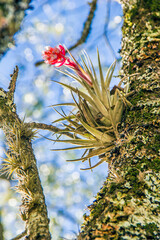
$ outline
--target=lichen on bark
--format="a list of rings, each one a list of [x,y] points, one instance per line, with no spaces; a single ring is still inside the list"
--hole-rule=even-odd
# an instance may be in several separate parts
[[[47,214],[47,208],[45,203],[45,199],[38,172],[36,160],[33,151],[31,142],[35,134],[32,129],[20,119],[16,112],[16,107],[14,103],[14,94],[16,82],[18,74],[18,68],[17,66],[12,76],[9,88],[7,92],[0,88],[0,126],[5,134],[8,149],[6,153],[6,157],[3,161],[3,167],[1,170],[2,173],[8,173],[10,176],[14,171],[16,179],[19,181],[16,189],[21,195],[21,199],[22,203],[20,207],[20,213],[22,218],[25,222],[25,239],[29,239],[32,240],[37,239],[42,240],[50,240],[51,238],[49,231],[49,220]]]
[[[137,240],[142,239],[160,239],[160,213],[159,209],[160,199],[160,174],[159,144],[160,136],[158,129],[159,125],[158,114],[160,113],[159,88],[160,60],[160,44],[159,9],[158,0],[147,1],[131,0],[123,0],[124,24],[122,30],[123,34],[121,55],[123,64],[122,73],[123,77],[136,73],[136,75],[129,78],[130,86],[130,91],[134,90],[136,92],[129,99],[133,106],[124,112],[122,122],[119,129],[122,140],[110,154],[109,161],[110,173],[101,189],[97,195],[94,203],[89,208],[90,214],[84,216],[84,222],[78,238],[86,240],[93,239],[115,239],[113,240],[133,239]]]

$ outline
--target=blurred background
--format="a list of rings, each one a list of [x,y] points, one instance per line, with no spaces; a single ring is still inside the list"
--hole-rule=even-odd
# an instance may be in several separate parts
[[[85,22],[88,16],[90,10],[90,6],[87,0],[32,0],[29,9],[25,11],[25,16],[21,24],[21,28],[14,36],[15,45],[9,44],[9,49],[1,59],[0,64],[0,87],[7,90],[10,79],[10,75],[17,64],[19,68],[19,75],[15,95],[15,102],[17,106],[17,111],[21,119],[25,119],[26,122],[41,122],[50,124],[60,116],[49,106],[53,104],[73,101],[70,92],[51,80],[70,83],[76,86],[76,82],[55,71],[54,67],[36,63],[42,60],[42,52],[45,46],[50,46],[54,47],[60,43],[66,45],[68,49],[75,44],[81,37]],[[42,137],[41,135],[54,139],[56,138],[47,131],[38,131],[37,137],[33,144],[43,188],[46,199],[50,221],[50,230],[54,240],[65,239],[75,239],[80,229],[83,219],[83,214],[88,213],[87,206],[94,202],[94,197],[99,190],[104,181],[107,176],[107,163],[103,163],[92,171],[81,171],[80,168],[88,167],[88,163],[74,162],[66,162],[67,159],[74,159],[79,157],[84,153],[79,150],[75,151],[63,151],[57,152],[51,151],[55,148],[68,147],[64,144],[55,143]],[[98,66],[96,53],[98,47],[104,72],[105,73],[112,62],[117,58],[117,66],[114,76],[118,75],[121,64],[121,59],[119,52],[121,45],[122,9],[118,0],[98,0],[97,5],[89,34],[84,43],[78,46],[71,51],[75,58],[79,61],[79,56],[84,48],[92,60],[96,69]],[[19,207],[21,202],[20,195],[15,193],[14,187],[17,183],[13,176],[11,181],[4,177],[0,177],[0,224],[4,239],[9,240],[24,230],[24,224],[19,215]],[[1,162],[3,161],[4,153],[6,147],[4,139],[3,132],[0,132],[0,150]],[[114,77],[111,86],[116,85],[119,79]],[[69,107],[65,107],[64,111],[70,111]]]

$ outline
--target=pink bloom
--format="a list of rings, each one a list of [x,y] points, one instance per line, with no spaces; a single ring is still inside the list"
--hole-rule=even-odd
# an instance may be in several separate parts
[[[62,66],[65,63],[66,59],[65,54],[65,50],[63,46],[61,45],[57,46],[59,47],[53,47],[55,48],[50,47],[46,47],[44,52],[43,53],[43,57],[45,61],[45,63],[57,66],[58,67]]]
[[[83,69],[73,57],[72,58],[75,60],[73,61],[68,57],[65,56],[66,52],[65,49],[62,45],[57,46],[59,47],[53,47],[55,48],[50,47],[46,47],[44,52],[43,53],[43,59],[46,61],[44,62],[51,65],[55,65],[55,67],[60,67],[63,65],[75,71],[79,77],[80,76],[83,79],[91,86],[92,86],[92,81],[89,75]],[[69,54],[72,56],[71,53]]]

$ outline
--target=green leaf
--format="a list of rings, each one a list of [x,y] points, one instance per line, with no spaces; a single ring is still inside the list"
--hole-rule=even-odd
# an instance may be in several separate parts
[[[101,84],[102,96],[102,101],[107,109],[111,108],[110,107],[110,92],[109,88],[106,88],[103,75],[101,64],[100,59],[99,52],[97,48],[98,63],[100,75]]]
[[[109,87],[112,77],[116,64],[116,59],[109,68],[106,75],[105,82],[106,89],[109,89]]]
[[[71,90],[71,94],[73,99],[75,103],[75,104],[80,112],[83,118],[83,112],[81,108],[80,104],[78,104]]]
[[[81,91],[67,84],[55,81],[53,81],[67,88],[76,93],[78,93],[87,101],[93,106],[95,106],[95,103],[94,102],[88,95]]]
[[[87,168],[83,169],[82,167],[80,170],[91,170],[99,165],[104,162],[104,159],[101,160],[96,164],[94,166]]]
[[[119,99],[119,101],[118,99],[113,110],[114,119],[116,124],[116,125],[121,121],[123,110],[123,105],[124,107],[122,100]]]
[[[91,65],[94,76],[94,81],[97,83],[95,83],[98,87],[99,85],[99,84],[96,73],[95,69],[91,60],[89,56],[86,52],[87,51],[83,50],[84,57],[85,55],[87,60],[88,58]],[[89,66],[89,63],[88,64]]]
[[[64,74],[65,75],[76,80],[81,84],[82,84],[82,80],[81,82],[80,78],[66,70],[65,71],[59,70],[61,69],[56,69],[56,71],[57,71]],[[73,69],[72,70],[75,72]]]
[[[49,106],[49,107],[62,106],[75,106],[75,104],[73,103],[62,103],[58,104],[54,104]]]
[[[66,151],[70,150],[83,149],[94,148],[91,146],[79,146],[75,147],[68,148],[58,149],[51,149],[51,151]]]
[[[132,104],[126,99],[125,94],[117,89],[116,89],[119,96],[125,105],[127,104],[128,106],[132,107]]]
[[[79,135],[85,138],[86,139],[95,140],[95,137],[93,136],[89,133],[84,132],[84,129],[81,129],[84,127],[81,125],[79,125],[79,128],[74,128],[69,125],[64,124],[62,124],[66,127],[65,129],[62,129],[56,132],[58,134],[64,132],[68,132],[73,133],[77,135]],[[66,129],[66,128],[68,127],[68,129]]]
[[[99,131],[92,127],[91,127],[87,124],[81,120],[79,118],[79,120],[87,131],[89,132],[94,136],[101,141],[105,143],[109,142],[109,143],[113,141],[115,139],[109,135],[105,133],[103,133]]]
[[[58,111],[53,107],[52,107],[54,110],[64,118],[64,120],[66,120],[70,123],[77,128],[77,127],[81,127],[80,126],[76,121],[72,121],[70,118],[70,116],[65,116]],[[74,114],[73,116],[75,117]]]
[[[101,65],[99,53],[98,48],[97,49],[98,63],[100,76],[101,84],[102,92],[103,96],[105,93],[105,87],[103,73]]]
[[[62,121],[70,119],[75,118],[75,116],[70,116],[72,115],[64,117],[63,117],[56,120],[51,123],[55,123],[60,122]]]
[[[102,154],[106,153],[112,149],[113,149],[114,146],[112,145],[107,146],[109,147],[101,148],[91,149],[89,153],[88,152],[87,156],[79,158],[80,159],[70,160],[66,160],[69,161],[83,161],[83,162],[92,157],[101,155]]]
[[[75,145],[85,146],[90,147],[98,147],[102,145],[101,143],[95,140],[78,139],[70,139],[68,140],[54,140],[52,141],[58,142],[69,143]]]
[[[90,72],[92,73],[92,70],[90,66],[89,57],[85,50],[82,50],[83,58],[84,56],[85,62],[86,62]]]
[[[99,98],[98,97],[98,96],[94,94],[96,93],[93,93],[89,86],[88,87],[86,83],[86,87],[89,94],[94,102],[94,104],[95,104],[97,109],[107,118],[109,118],[107,109],[106,108]]]
[[[81,99],[80,95],[79,97],[79,101],[82,111],[87,122],[87,123],[93,127],[97,126],[98,125],[95,120],[89,107],[86,101]]]
[[[98,84],[95,80],[92,74],[89,70],[86,64],[85,65],[85,61],[81,58],[82,61],[87,73],[88,73],[91,79],[92,79],[93,87],[97,96],[100,98],[101,96],[100,89]]]
[[[116,103],[119,99],[119,97],[117,91],[115,91],[115,93],[111,95],[110,96],[110,100],[111,108],[115,108],[114,107]]]
[[[79,56],[82,62],[83,67],[86,72],[91,74],[90,70],[82,57],[83,56]]]

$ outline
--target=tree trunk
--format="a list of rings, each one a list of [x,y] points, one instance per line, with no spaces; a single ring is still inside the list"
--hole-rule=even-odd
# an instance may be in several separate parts
[[[110,154],[109,161],[109,166],[110,172],[108,177],[98,194],[94,203],[89,208],[90,212],[89,216],[84,216],[84,222],[78,238],[84,240],[95,239],[99,240],[110,239],[118,240],[127,239],[137,240],[144,239],[160,239],[160,213],[159,209],[160,199],[160,183],[159,179],[160,161],[158,155],[160,136],[158,129],[159,124],[158,115],[160,111],[159,107],[160,101],[158,97],[159,94],[160,54],[160,7],[159,0],[123,0],[124,19],[123,32],[122,48],[121,52],[123,65],[122,71],[124,77],[131,76],[127,78],[130,83],[130,91],[134,90],[134,94],[129,99],[133,106],[125,111],[119,131],[121,136],[121,140]]]

